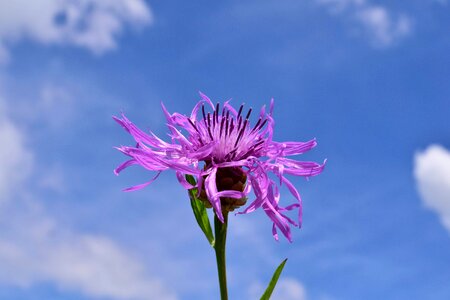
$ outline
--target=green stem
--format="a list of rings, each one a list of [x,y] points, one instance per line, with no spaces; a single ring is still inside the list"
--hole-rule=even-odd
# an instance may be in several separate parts
[[[225,251],[227,230],[228,216],[228,212],[223,212],[224,221],[223,223],[218,219],[216,215],[214,216],[215,238],[215,249],[219,280],[221,300],[228,300],[227,284],[226,271],[226,258]]]

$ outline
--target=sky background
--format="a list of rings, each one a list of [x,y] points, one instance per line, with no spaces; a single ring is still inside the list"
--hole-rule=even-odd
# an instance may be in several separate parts
[[[230,216],[228,243],[229,294],[231,299],[258,299],[276,267],[285,257],[289,258],[274,295],[274,300],[404,299],[450,299],[450,1],[440,0],[384,1],[366,0],[244,1],[42,0],[0,1],[0,300],[31,300],[58,299],[77,300],[218,299],[218,289],[214,254],[195,222],[185,190],[178,183],[173,172],[167,172],[145,190],[125,194],[122,189],[148,180],[152,174],[133,167],[117,177],[111,171],[126,158],[112,147],[133,144],[133,140],[110,117],[123,111],[138,125],[167,139],[164,116],[159,105],[162,100],[170,112],[190,113],[200,90],[216,101],[231,99],[236,107],[243,102],[257,109],[275,98],[276,141],[318,139],[318,147],[297,159],[328,161],[324,173],[308,181],[295,177],[293,181],[304,199],[304,220],[302,230],[294,229],[292,245],[284,239],[273,241],[270,220],[260,211],[248,215]],[[292,203],[292,196],[283,189],[281,202]]]

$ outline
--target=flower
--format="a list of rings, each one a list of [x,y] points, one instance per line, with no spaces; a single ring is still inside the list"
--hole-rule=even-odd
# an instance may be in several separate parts
[[[253,188],[255,198],[240,214],[247,214],[261,207],[273,223],[272,230],[274,238],[278,240],[277,228],[281,231],[288,240],[292,241],[290,225],[301,227],[302,205],[299,193],[286,175],[308,177],[318,175],[324,169],[325,163],[321,164],[314,162],[297,161],[286,157],[305,153],[317,145],[315,139],[305,142],[276,142],[272,140],[274,130],[273,109],[273,98],[268,113],[263,105],[256,123],[251,127],[249,119],[252,112],[251,108],[244,114],[244,104],[237,111],[226,101],[220,108],[220,103],[214,105],[208,97],[200,92],[201,100],[195,105],[189,117],[178,113],[170,114],[162,103],[162,108],[167,119],[167,125],[170,131],[171,142],[164,141],[151,132],[147,134],[138,128],[122,114],[121,118],[113,117],[117,122],[132,135],[137,143],[136,147],[121,146],[117,149],[131,158],[123,163],[114,170],[116,175],[124,169],[132,165],[139,165],[156,173],[153,179],[146,183],[131,187],[124,191],[132,191],[141,189],[153,182],[161,172],[170,169],[175,170],[178,181],[187,189],[198,188],[198,195],[209,207],[213,207],[217,218],[223,222],[223,210],[230,211],[245,204],[247,197]],[[284,207],[280,205],[280,194],[278,185],[285,185],[295,198],[297,202]],[[284,212],[298,209],[298,221],[291,220]],[[193,185],[187,182],[185,175],[195,176],[197,184]],[[209,107],[212,112],[206,110],[205,105]]]

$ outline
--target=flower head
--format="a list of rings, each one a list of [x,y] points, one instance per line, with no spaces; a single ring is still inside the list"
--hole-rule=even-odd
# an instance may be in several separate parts
[[[122,114],[121,118],[113,117],[117,122],[131,134],[137,143],[135,147],[122,146],[117,149],[131,158],[115,169],[115,174],[132,165],[139,165],[157,173],[149,182],[126,189],[127,192],[143,188],[155,180],[162,171],[170,169],[175,170],[179,182],[187,189],[198,188],[198,198],[204,201],[207,207],[213,207],[218,218],[223,221],[223,210],[231,211],[245,204],[248,196],[253,188],[255,198],[241,213],[250,213],[261,207],[273,223],[273,236],[278,239],[277,229],[281,230],[287,239],[291,241],[290,225],[301,227],[302,207],[300,195],[292,183],[287,179],[286,175],[308,177],[317,175],[322,172],[325,164],[293,160],[285,157],[301,154],[316,146],[315,139],[305,142],[276,142],[272,140],[274,127],[272,99],[268,114],[264,105],[259,113],[258,119],[254,125],[250,124],[251,109],[245,110],[242,104],[237,111],[228,102],[214,104],[206,95],[199,93],[202,99],[195,105],[190,116],[175,113],[170,114],[162,104],[170,134],[171,142],[164,141],[151,132],[147,134],[138,128]],[[279,186],[284,184],[296,199],[295,203],[284,207],[279,204],[280,199]],[[298,209],[298,221],[291,220],[284,212]],[[194,176],[197,182],[195,186],[188,183],[185,177],[188,174]],[[269,173],[274,174],[276,179],[269,178]]]

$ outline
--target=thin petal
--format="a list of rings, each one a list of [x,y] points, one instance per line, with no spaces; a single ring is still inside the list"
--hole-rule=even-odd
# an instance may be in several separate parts
[[[302,223],[302,216],[303,212],[302,201],[301,197],[297,190],[294,186],[287,178],[283,177],[283,181],[286,185],[291,193],[298,201],[298,203],[297,203],[284,208],[287,210],[290,210],[294,208],[294,207],[298,207],[298,226],[301,227]]]
[[[290,156],[295,155],[302,154],[310,150],[316,146],[317,144],[316,139],[312,139],[312,140],[305,142],[284,142],[280,143],[278,142],[272,142],[269,146],[269,150],[268,155],[281,156]]]
[[[205,182],[205,188],[208,199],[213,207],[215,211],[217,216],[221,222],[224,222],[224,218],[221,209],[221,204],[220,199],[218,196],[218,192],[216,182],[216,178],[217,168],[212,168],[210,174],[206,177]]]
[[[288,179],[283,176],[282,179],[283,181],[286,185],[293,196],[301,203],[301,199],[300,195],[295,187]]]
[[[153,147],[158,148],[163,148],[178,149],[182,146],[170,144],[165,142],[152,133],[151,132],[152,136],[148,135],[137,127],[129,120],[128,120],[124,114],[122,114],[122,119],[116,118],[118,117],[113,116],[113,119],[123,127],[127,132],[131,134],[134,139],[139,143],[145,143]]]
[[[217,197],[226,197],[231,198],[240,199],[246,196],[247,195],[243,192],[232,190],[225,190],[217,193]]]
[[[134,159],[129,159],[131,160],[126,161],[120,165],[114,170],[114,174],[117,175],[124,169],[132,165],[138,164],[136,163],[138,162]]]
[[[229,103],[231,99],[229,100],[224,103],[224,107],[230,111],[232,115],[236,116],[235,117],[237,116],[237,112]]]
[[[278,228],[288,240],[288,241],[292,242],[292,238],[289,225],[276,209],[269,203],[271,202],[266,202],[262,205],[264,210],[267,215]]]
[[[213,110],[215,109],[213,108],[215,108],[213,103],[212,102],[209,97],[208,97],[200,91],[199,92],[199,93],[202,99],[210,105]]]
[[[155,176],[154,178],[153,178],[149,181],[145,183],[130,187],[123,190],[125,192],[129,192],[139,190],[143,188],[144,188],[149,185],[157,179],[161,173],[162,172],[158,172]]]
[[[199,198],[203,189],[204,183],[204,179],[203,175],[200,174],[197,178],[197,188],[198,186],[197,191],[197,198]]]
[[[182,173],[178,171],[176,172],[176,176],[181,185],[186,189],[191,189],[196,187],[188,182],[185,177],[185,174]]]
[[[216,145],[216,142],[211,142],[199,148],[194,151],[190,152],[186,154],[187,157],[197,159],[197,160],[201,160],[204,158],[209,156],[213,150]]]
[[[273,236],[276,241],[279,241],[279,238],[275,224],[276,223],[273,223],[272,228],[272,234]]]

